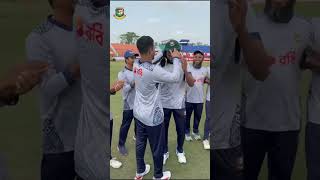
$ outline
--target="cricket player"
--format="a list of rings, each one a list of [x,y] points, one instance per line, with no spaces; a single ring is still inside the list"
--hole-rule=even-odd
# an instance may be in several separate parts
[[[185,135],[184,136],[185,126],[185,118],[186,120],[185,111],[185,97],[186,85],[193,86],[194,80],[190,72],[188,72],[186,68],[185,69],[181,68],[179,72],[179,81],[175,83],[160,83],[160,97],[163,108],[164,113],[165,133],[165,141],[163,162],[164,165],[169,157],[168,142],[168,136],[169,126],[172,113],[175,121],[177,136],[177,142],[176,153],[179,163],[187,163],[186,159],[185,154],[183,147]],[[170,40],[170,41],[166,43],[164,50],[163,57],[161,60],[161,65],[166,71],[171,72],[173,71],[173,59],[174,59],[171,55],[169,51],[173,51],[174,49],[181,50],[181,46],[178,42],[174,40]],[[188,67],[187,66],[187,61],[182,59],[182,67]]]
[[[314,41],[311,52],[305,54],[310,56],[306,58],[304,63],[304,67],[312,70],[312,79],[308,98],[307,111],[307,117],[308,119],[305,132],[305,147],[306,151],[307,173],[307,180],[316,180],[320,178],[320,154],[319,156],[320,149],[320,145],[319,141],[320,137],[320,104],[319,100],[320,96],[320,85],[319,87],[320,79],[320,75],[319,73],[320,67],[320,19],[319,18],[312,18],[312,27],[314,34]]]
[[[118,73],[118,80],[123,80],[125,81],[122,92],[123,102],[123,118],[122,123],[120,128],[119,137],[118,147],[117,148],[121,155],[125,156],[129,154],[128,153],[126,146],[125,148],[125,144],[130,126],[133,119],[134,118],[133,113],[133,108],[135,96],[135,86],[133,70],[133,64],[138,54],[136,54],[130,50],[127,50],[124,54],[126,64],[124,69]],[[134,128],[134,129],[136,133],[136,128]]]
[[[201,137],[199,133],[199,126],[202,114],[203,109],[204,95],[204,81],[207,76],[207,68],[203,67],[202,64],[204,59],[204,55],[203,52],[197,50],[193,54],[194,58],[192,66],[189,66],[188,69],[194,79],[194,83],[193,87],[187,86],[186,99],[186,120],[185,137],[187,141],[192,141],[192,138],[190,134],[190,121],[192,113],[194,112],[194,118],[193,129],[192,134],[195,140],[201,140]]]
[[[210,100],[210,67],[211,66],[207,67],[207,77],[206,77],[204,82],[208,84],[207,86],[206,97],[206,102],[205,106],[206,110],[206,118],[204,128],[204,130],[203,145],[205,150],[210,150],[210,144],[209,140],[210,132],[210,122],[212,118],[210,116],[210,105],[211,107]]]
[[[54,179],[74,179],[76,175],[74,167],[74,149],[76,132],[82,103],[82,96],[80,82],[80,67],[77,58],[75,37],[73,31],[72,23],[74,8],[72,0],[48,0],[53,10],[53,15],[48,16],[47,20],[42,23],[29,34],[26,40],[26,51],[28,62],[41,61],[50,64],[48,71],[41,77],[41,81],[39,85],[40,111],[40,116],[42,123],[42,128],[43,140],[42,147],[43,153],[41,165],[41,179],[47,180]]]
[[[78,126],[75,147],[75,166],[77,174],[84,180],[104,180],[110,178],[109,168],[110,156],[107,150],[110,138],[110,127],[108,121],[110,117],[108,98],[109,94],[109,90],[106,86],[109,82],[109,73],[107,49],[107,36],[109,36],[107,25],[109,19],[107,16],[109,9],[105,0],[78,0],[76,5],[75,14],[75,21],[76,25],[75,29],[77,34],[78,56],[81,72],[81,82],[83,98],[83,103],[80,116],[80,120]]]
[[[144,163],[144,156],[147,143],[147,140],[149,140],[154,163],[154,179],[170,179],[171,175],[170,171],[163,172],[163,156],[165,141],[165,131],[164,116],[159,89],[160,83],[177,83],[179,80],[179,73],[181,66],[178,58],[182,55],[176,50],[170,52],[173,58],[173,71],[169,72],[163,69],[160,65],[152,64],[153,60],[155,56],[154,41],[150,36],[142,36],[137,41],[137,45],[141,58],[133,63],[136,93],[133,110],[136,121],[137,134],[136,135],[136,152],[137,170],[135,179],[141,179],[150,171],[150,165]]]
[[[213,68],[213,80],[215,83],[213,87],[214,94],[211,95],[214,101],[211,111],[213,120],[209,123],[212,129],[211,147],[212,150],[211,155],[211,179],[220,180],[235,180],[242,179],[243,169],[243,158],[241,150],[240,131],[240,120],[241,88],[243,66],[247,66],[248,71],[258,80],[263,81],[268,77],[271,58],[266,54],[258,32],[254,27],[255,17],[251,8],[246,0],[213,0],[213,8],[212,21],[214,25],[212,31],[213,43],[213,53],[215,56]],[[243,60],[241,60],[240,56],[243,56]]]
[[[268,53],[272,58],[272,63],[269,76],[264,82],[257,81],[249,73],[246,77],[244,89],[245,109],[245,115],[242,122],[242,141],[244,157],[245,179],[252,180],[257,180],[266,154],[268,159],[269,177],[275,180],[290,180],[296,157],[299,137],[301,112],[300,111],[300,97],[299,89],[301,74],[302,71],[300,66],[303,59],[303,53],[307,47],[312,46],[312,30],[310,22],[294,15],[295,0],[266,0],[264,11],[259,18],[257,22],[261,38]]]

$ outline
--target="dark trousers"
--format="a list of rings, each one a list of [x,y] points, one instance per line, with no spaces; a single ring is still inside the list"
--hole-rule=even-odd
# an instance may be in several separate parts
[[[268,131],[256,130],[246,128],[242,128],[241,131],[243,149],[244,157],[244,169],[245,180],[257,180],[259,175],[260,170],[264,159],[267,153],[269,180],[290,180],[296,157],[297,148],[298,144],[299,131],[273,132]]]
[[[41,179],[44,180],[74,180],[76,176],[74,158],[74,151],[70,151],[70,152],[59,153],[55,154],[44,154],[42,158],[41,167]]]
[[[192,113],[194,112],[194,117],[193,132],[195,133],[199,133],[199,124],[201,119],[203,107],[203,103],[190,103],[186,102],[186,123],[185,134],[190,134],[190,121]]]
[[[8,168],[6,163],[3,158],[2,154],[0,154],[0,180],[8,180],[8,171],[7,167]]]
[[[145,170],[145,163],[144,158],[147,142],[148,139],[149,141],[151,150],[153,158],[154,164],[154,177],[157,178],[161,178],[163,175],[163,155],[165,131],[165,127],[164,123],[161,124],[157,126],[148,126],[144,124],[138,120],[136,120],[137,131],[136,138],[136,155],[137,169],[137,173],[143,173]]]
[[[122,123],[120,128],[119,137],[119,141],[118,145],[120,146],[124,146],[126,141],[129,129],[131,125],[131,123],[134,118],[133,114],[133,110],[124,110],[123,112],[123,116]],[[136,132],[136,126],[135,124],[134,128],[135,134]]]
[[[165,140],[164,153],[168,152],[168,135],[169,127],[171,116],[172,113],[175,121],[177,136],[177,150],[179,153],[183,153],[183,147],[185,135],[185,123],[186,119],[185,113],[185,109],[168,109],[164,108],[164,114],[165,132]]]
[[[319,180],[320,178],[320,125],[309,122],[308,122],[306,127],[305,144],[306,153],[307,171],[307,180]]]
[[[211,174],[210,172],[211,178],[209,179],[216,180],[244,180],[243,177],[243,160],[241,148],[240,146],[238,147],[226,149],[219,149],[211,150],[211,156],[210,154],[211,162],[210,168],[211,170]]]
[[[203,139],[206,140],[208,140],[210,133],[210,118],[211,120],[210,115],[210,101],[206,101],[205,107],[206,111],[206,118],[204,126],[204,135]]]

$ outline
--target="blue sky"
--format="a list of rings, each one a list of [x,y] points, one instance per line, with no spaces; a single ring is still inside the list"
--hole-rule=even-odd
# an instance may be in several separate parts
[[[110,23],[111,27],[110,32],[111,42],[120,42],[119,35],[128,32],[134,32],[141,36],[144,35],[150,35],[154,40],[159,42],[163,40],[172,39],[180,40],[181,39],[188,39],[193,42],[200,42],[210,44],[210,1],[111,1],[110,10],[110,17],[111,19]],[[126,18],[122,20],[118,20],[113,17],[116,7],[124,7]]]

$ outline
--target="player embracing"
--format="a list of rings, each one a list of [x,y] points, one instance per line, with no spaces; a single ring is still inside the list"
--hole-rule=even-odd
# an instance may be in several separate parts
[[[141,58],[134,63],[134,73],[136,93],[133,110],[136,121],[136,154],[137,170],[135,179],[141,179],[150,171],[150,165],[145,164],[144,157],[147,141],[149,140],[154,163],[154,179],[170,179],[171,175],[170,171],[163,172],[163,153],[165,141],[165,135],[164,114],[159,91],[160,83],[173,83],[179,81],[179,73],[181,66],[178,58],[182,55],[176,50],[170,52],[173,58],[173,72],[168,72],[158,65],[152,64],[153,60],[155,56],[154,41],[150,36],[142,36],[137,41],[137,45]]]
[[[194,80],[191,74],[187,70],[187,65],[188,65],[186,60],[182,60],[182,67],[179,71],[179,81],[174,83],[160,83],[160,96],[163,108],[164,113],[165,133],[165,141],[163,162],[164,165],[169,157],[168,142],[168,134],[171,115],[173,115],[176,124],[177,140],[176,154],[178,158],[178,163],[185,163],[187,162],[184,151],[183,147],[184,141],[185,121],[186,117],[185,112],[185,97],[186,85],[193,86]],[[160,63],[163,68],[164,69],[169,72],[172,72],[174,67],[173,62],[174,58],[170,52],[175,49],[179,51],[181,50],[181,46],[178,42],[174,40],[170,40],[170,41],[166,43],[164,50],[163,56],[161,59]]]

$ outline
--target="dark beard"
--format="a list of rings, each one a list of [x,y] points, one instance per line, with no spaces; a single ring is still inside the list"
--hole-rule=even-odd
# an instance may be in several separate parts
[[[294,8],[295,0],[292,0],[288,6],[286,7],[274,9],[271,7],[271,3],[270,0],[268,0],[266,3],[264,10],[264,13],[273,21],[277,23],[288,23],[292,18],[294,14]]]
[[[194,62],[193,65],[194,68],[199,69],[202,67],[202,62],[198,64]]]

